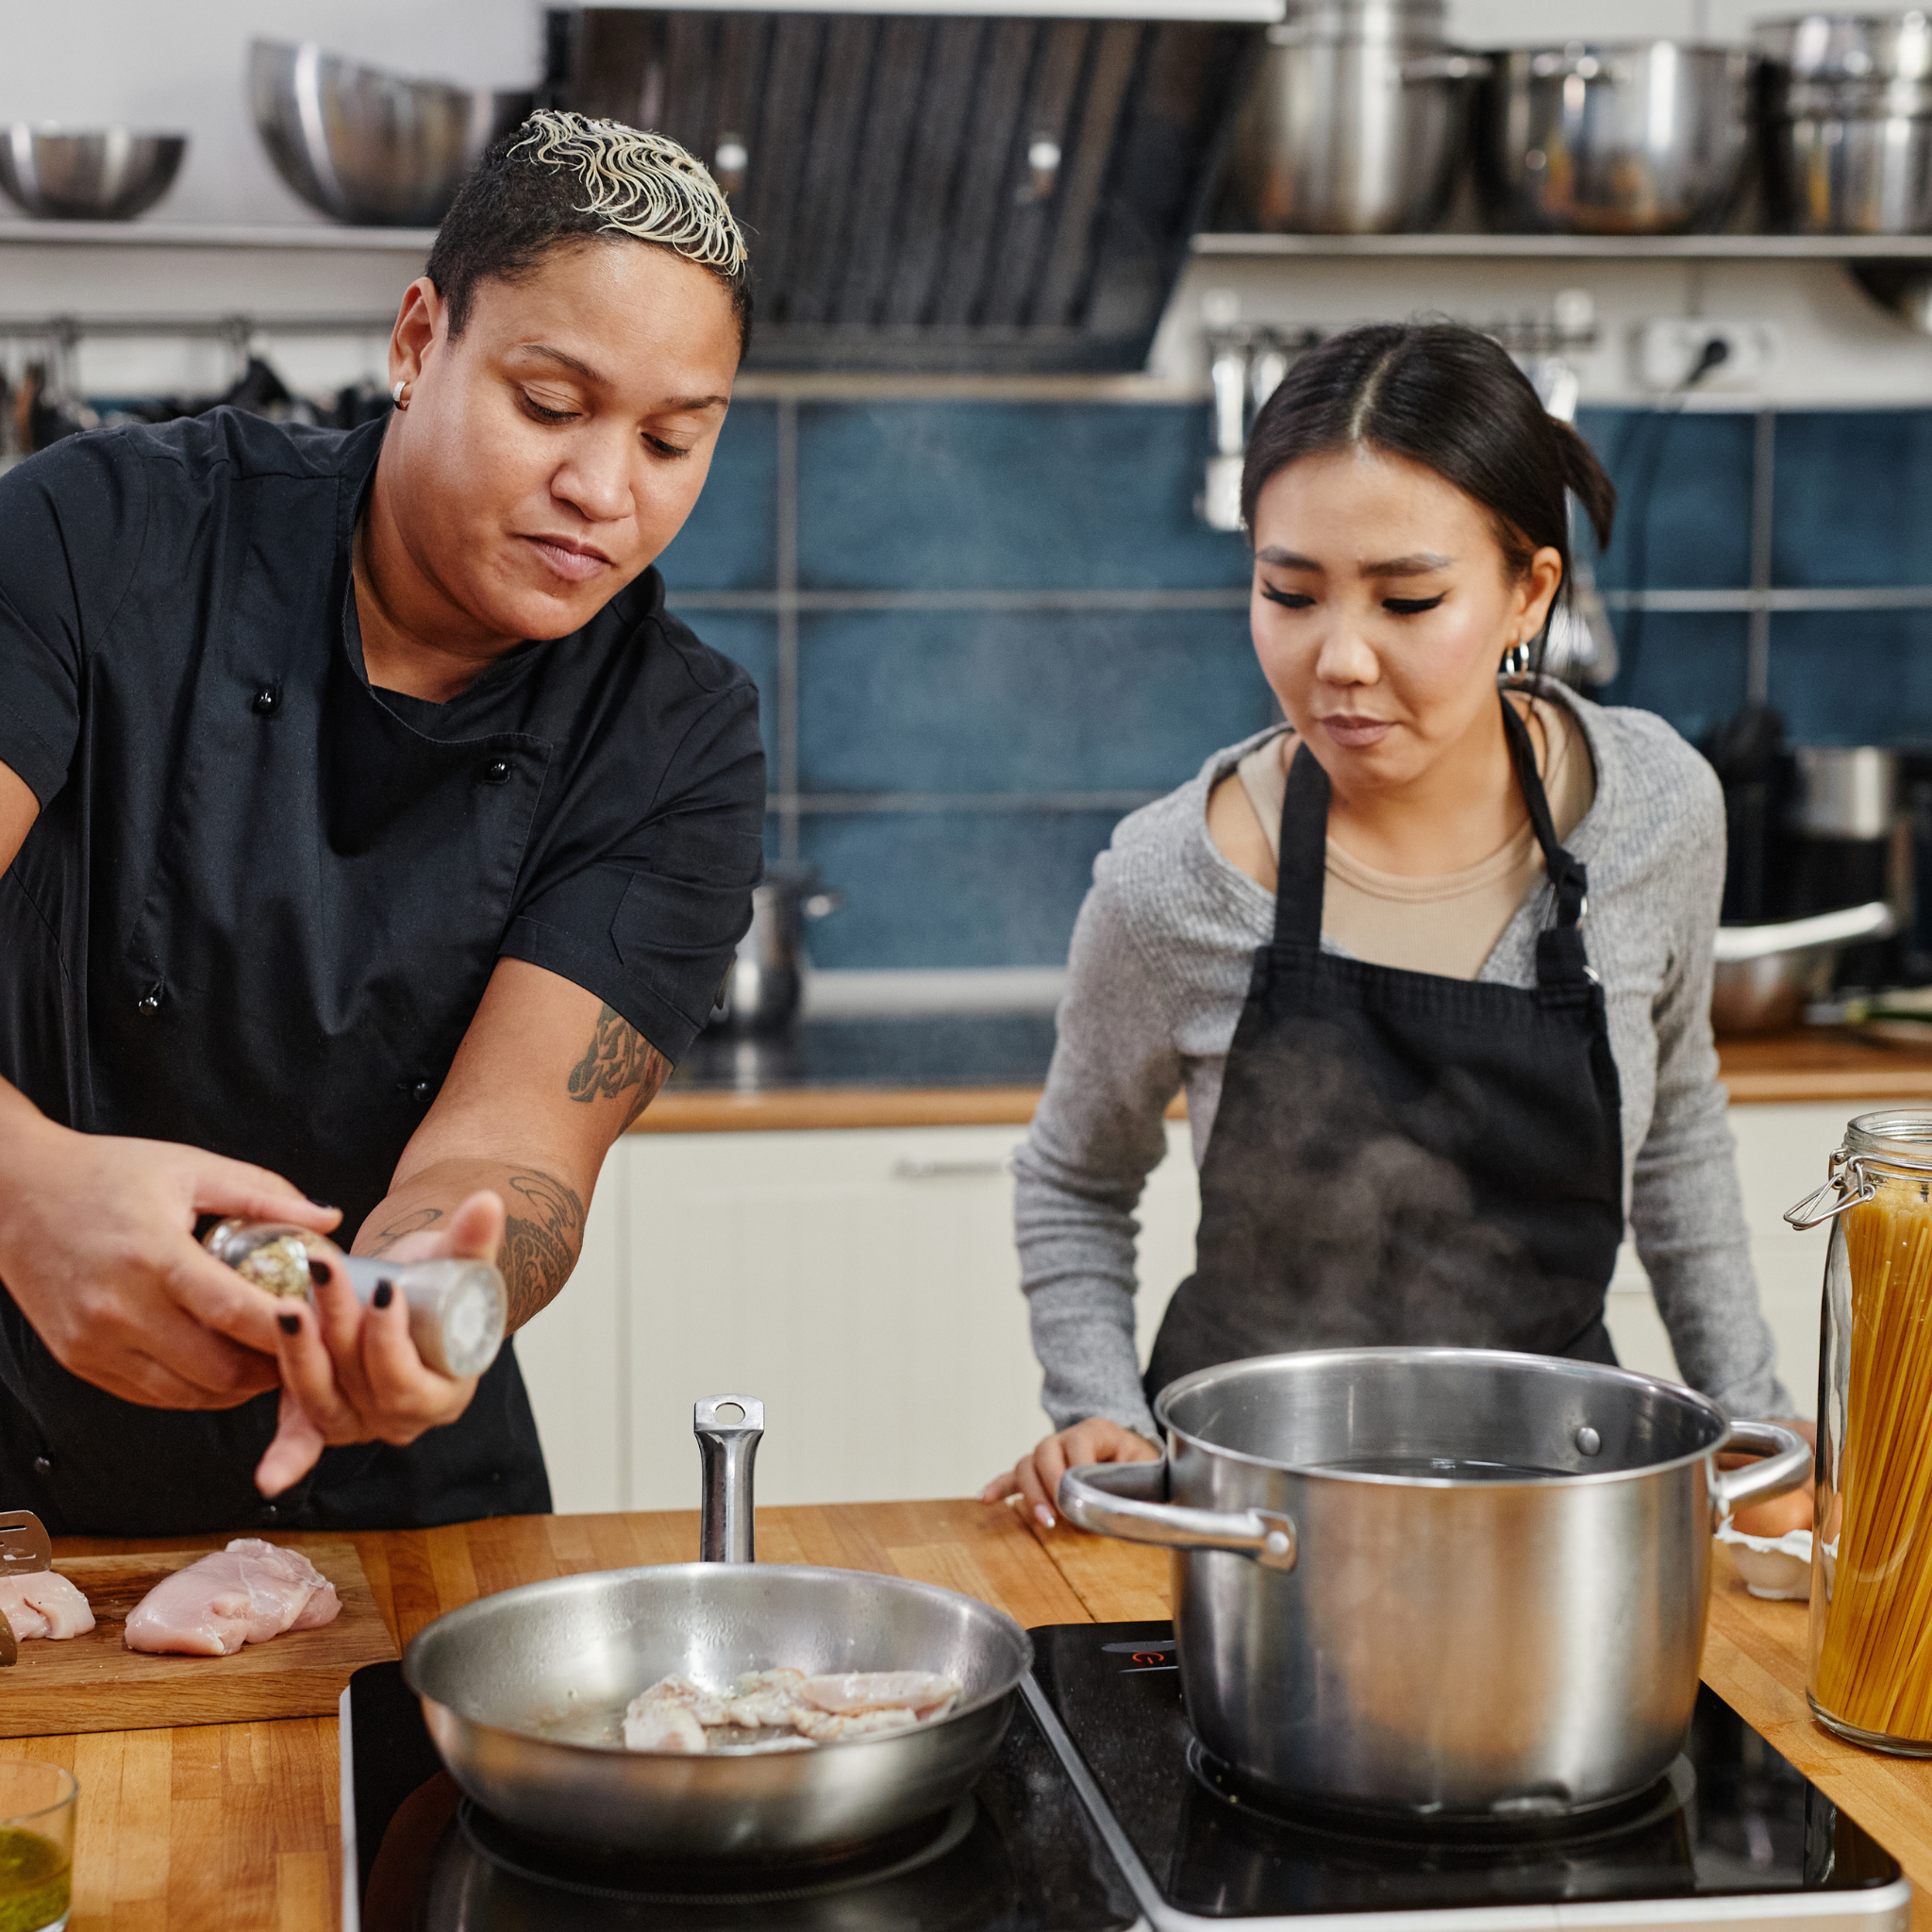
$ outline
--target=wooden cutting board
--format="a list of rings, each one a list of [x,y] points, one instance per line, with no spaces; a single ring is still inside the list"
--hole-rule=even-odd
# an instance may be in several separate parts
[[[205,1550],[150,1551],[130,1555],[56,1557],[52,1567],[75,1584],[88,1598],[96,1621],[92,1631],[72,1640],[22,1641],[16,1665],[0,1669],[0,1738],[247,1722],[261,1719],[333,1714],[351,1673],[366,1664],[392,1659],[398,1656],[351,1541],[304,1536],[299,1548],[335,1586],[342,1605],[337,1619],[321,1628],[284,1635],[224,1657],[129,1652],[123,1643],[125,1619],[158,1581],[208,1553]]]

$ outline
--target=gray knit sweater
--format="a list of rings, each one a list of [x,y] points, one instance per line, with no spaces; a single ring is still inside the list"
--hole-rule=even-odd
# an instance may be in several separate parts
[[[1189,784],[1122,821],[1100,857],[1072,940],[1069,978],[1046,1091],[1017,1162],[1017,1236],[1046,1409],[1058,1427],[1094,1415],[1155,1435],[1140,1379],[1134,1327],[1136,1207],[1147,1174],[1164,1154],[1163,1110],[1184,1088],[1197,1167],[1208,1150],[1228,1047],[1246,993],[1254,951],[1272,937],[1275,899],[1220,853],[1206,826],[1208,794],[1260,738],[1215,753]],[[1595,801],[1567,843],[1590,872],[1585,943],[1606,992],[1611,1045],[1621,1082],[1625,1211],[1683,1374],[1736,1414],[1790,1414],[1793,1405],[1774,1377],[1774,1346],[1759,1308],[1707,1008],[1725,847],[1722,793],[1710,767],[1660,719],[1641,710],[1599,708],[1552,685],[1543,692],[1579,719],[1596,768]],[[1524,988],[1535,985],[1535,937],[1552,918],[1552,891],[1540,880],[1507,927],[1478,978]]]

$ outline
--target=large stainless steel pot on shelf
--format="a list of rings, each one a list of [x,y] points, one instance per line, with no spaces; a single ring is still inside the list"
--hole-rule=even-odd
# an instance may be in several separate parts
[[[1445,44],[1442,0],[1288,0],[1285,19],[1270,28],[1264,58],[1233,133],[1227,176],[1231,219],[1260,230],[1324,233],[1416,232],[1435,226],[1451,200],[1465,156],[1471,92],[1483,63]]]
[[[1891,15],[1817,13],[1758,24],[1754,36],[1763,57],[1761,120],[1767,197],[1773,219],[1782,227],[1805,233],[1909,234],[1932,230],[1932,18],[1916,10]]]
[[[1511,230],[1631,234],[1703,231],[1721,226],[1740,190],[1751,154],[1754,55],[1739,49],[1699,46],[1669,39],[1501,50],[1492,53],[1477,98],[1476,175],[1491,225]]]
[[[749,1396],[712,1396],[696,1404],[695,1426],[706,1463],[701,1561],[554,1578],[485,1597],[432,1622],[407,1646],[402,1668],[444,1764],[466,1795],[500,1820],[534,1837],[606,1852],[676,1861],[824,1858],[945,1811],[964,1796],[997,1748],[1031,1658],[1031,1641],[1013,1620],[982,1602],[939,1587],[871,1573],[754,1562],[752,1460],[762,1428],[762,1405]],[[814,1672],[925,1670],[956,1676],[963,1692],[948,1716],[914,1727],[811,1749],[758,1755],[630,1751],[620,1743],[623,1709],[637,1693],[674,1671],[724,1686],[747,1670],[783,1665]]]
[[[1058,1494],[1067,1519],[1093,1531],[1173,1547],[1177,1653],[1190,1721],[1203,1746],[1236,1776],[1299,1804],[1424,1817],[1504,1821],[1586,1812],[1645,1789],[1680,1751],[1697,1694],[1713,1526],[1731,1508],[1798,1486],[1812,1456],[1796,1433],[1768,1423],[1729,1422],[1713,1402],[1679,1385],[1593,1364],[1491,1351],[1392,1348],[1301,1353],[1235,1361],[1176,1380],[1155,1403],[1168,1450],[1163,1462],[1091,1466],[1067,1473]],[[1724,1449],[1770,1458],[1721,1475],[1714,1457]]]

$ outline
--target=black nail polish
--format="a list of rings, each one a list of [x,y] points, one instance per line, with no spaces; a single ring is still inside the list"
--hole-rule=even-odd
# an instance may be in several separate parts
[[[372,1296],[372,1307],[377,1310],[387,1309],[393,1297],[393,1283],[386,1278],[378,1281]]]
[[[313,1282],[319,1287],[328,1280],[329,1274],[328,1263],[320,1259],[311,1258],[308,1263],[308,1269]]]
[[[291,1313],[285,1313],[278,1317],[278,1323],[284,1334],[292,1337],[299,1334],[301,1325],[299,1317]]]

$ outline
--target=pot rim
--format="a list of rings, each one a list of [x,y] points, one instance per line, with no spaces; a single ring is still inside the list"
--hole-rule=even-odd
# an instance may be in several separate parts
[[[1505,1350],[1447,1347],[1396,1346],[1282,1352],[1216,1364],[1175,1379],[1158,1392],[1151,1408],[1162,1431],[1193,1447],[1233,1462],[1306,1478],[1400,1489],[1496,1491],[1516,1489],[1550,1490],[1607,1484],[1642,1478],[1681,1468],[1722,1453],[1732,1432],[1732,1421],[1714,1400],[1682,1384],[1620,1367]],[[1289,1462],[1230,1448],[1176,1425],[1170,1418],[1168,1403],[1234,1371],[1289,1362],[1378,1362],[1395,1358],[1531,1365],[1538,1372],[1579,1379],[1607,1378],[1628,1387],[1653,1391],[1705,1413],[1717,1425],[1717,1438],[1707,1447],[1637,1467],[1512,1479],[1464,1481],[1451,1475],[1411,1475],[1341,1469],[1321,1464]]]

